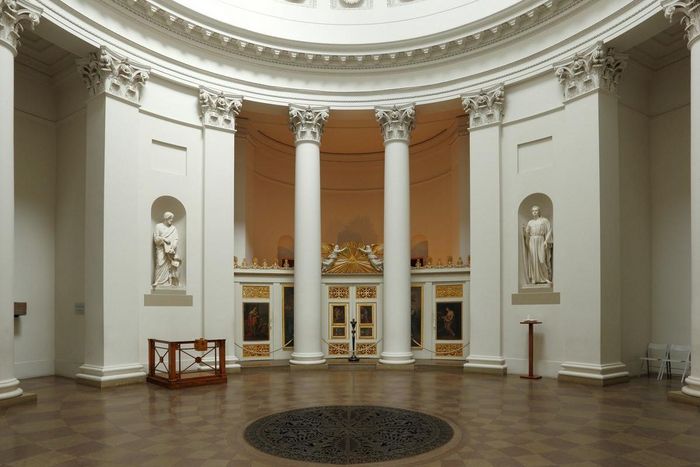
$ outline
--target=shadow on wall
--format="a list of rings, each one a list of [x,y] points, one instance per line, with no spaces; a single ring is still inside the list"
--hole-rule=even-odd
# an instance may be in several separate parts
[[[375,227],[368,216],[364,216],[362,217],[358,217],[345,224],[342,229],[338,232],[336,243],[343,245],[348,242],[381,243]]]

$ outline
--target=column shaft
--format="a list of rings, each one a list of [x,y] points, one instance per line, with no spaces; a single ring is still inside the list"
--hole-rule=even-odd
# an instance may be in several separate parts
[[[14,269],[14,113],[14,53],[0,42],[0,111],[0,400],[16,397],[22,394],[18,381],[14,375],[14,325],[11,311],[13,307]]]
[[[320,172],[320,145],[309,141],[299,141],[296,146],[295,169],[295,210],[294,245],[294,349],[290,362],[294,364],[320,364],[325,363],[321,349],[321,264],[320,257],[321,235]]]
[[[691,283],[691,350],[694,362],[691,368],[691,374],[686,379],[682,391],[686,395],[700,397],[700,135],[698,126],[700,122],[700,46],[697,38],[690,46],[691,52],[691,149],[690,159],[691,181]]]
[[[410,222],[410,194],[409,149],[408,140],[392,140],[385,143],[384,198],[384,293],[383,349],[381,354],[380,363],[397,364],[408,364],[414,362],[410,341],[410,289],[411,285],[410,248],[411,227]]]

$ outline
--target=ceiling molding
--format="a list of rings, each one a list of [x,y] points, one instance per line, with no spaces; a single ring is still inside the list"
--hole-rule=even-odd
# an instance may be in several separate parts
[[[288,47],[283,44],[266,43],[209,26],[191,17],[163,6],[154,0],[101,0],[127,12],[133,17],[166,31],[170,34],[198,45],[226,52],[231,55],[288,67],[339,70],[354,70],[377,69],[414,66],[430,62],[461,56],[490,45],[512,38],[549,22],[573,8],[592,0],[541,0],[534,6],[504,19],[497,24],[489,27],[456,35],[447,40],[436,41],[434,37],[422,38],[423,43],[418,43],[391,48],[391,44],[378,44],[376,51],[340,52],[321,52],[299,46]]]

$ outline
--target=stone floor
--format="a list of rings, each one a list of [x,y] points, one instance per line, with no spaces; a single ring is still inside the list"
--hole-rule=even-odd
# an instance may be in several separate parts
[[[288,409],[323,405],[376,404],[427,412],[447,420],[455,430],[455,437],[447,444],[433,452],[383,465],[460,466],[602,465],[618,467],[632,465],[673,467],[700,464],[700,408],[667,401],[666,390],[680,386],[677,379],[671,383],[642,378],[607,388],[590,387],[547,379],[531,382],[514,376],[498,377],[465,374],[446,370],[418,370],[411,372],[337,370],[297,372],[280,369],[252,369],[230,376],[228,384],[176,391],[145,384],[100,390],[75,384],[72,380],[50,376],[22,381],[24,390],[38,393],[38,404],[0,409],[0,465],[48,466],[52,465],[211,466],[270,466],[301,465],[262,454],[244,443],[243,432],[248,423],[260,417]]]

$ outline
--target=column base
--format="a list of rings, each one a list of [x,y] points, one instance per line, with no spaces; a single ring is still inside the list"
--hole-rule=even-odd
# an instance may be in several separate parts
[[[690,397],[698,398],[700,401],[700,378],[692,376],[687,376],[684,382],[686,385],[681,388],[682,393]]]
[[[412,352],[382,352],[379,359],[378,363],[384,365],[393,365],[397,366],[402,365],[412,365],[416,362]]]
[[[315,365],[326,365],[326,360],[323,353],[299,353],[293,352],[289,361],[290,365],[310,366]]]
[[[628,382],[630,378],[625,364],[621,362],[600,365],[584,363],[570,362],[564,362],[561,369],[558,374],[558,381],[575,383],[598,386],[605,386]]]
[[[20,383],[18,379],[12,378],[4,381],[0,381],[0,401],[4,400],[13,399],[19,397],[23,394],[23,390],[19,386]]]
[[[686,388],[689,388],[690,384],[685,386],[679,391],[670,391],[667,395],[667,399],[671,401],[683,403],[700,407],[700,393],[696,393],[695,390],[691,386],[688,393]],[[686,383],[689,378],[686,378]]]
[[[507,375],[507,366],[505,360],[501,357],[471,355],[469,355],[467,361],[464,365],[463,370],[466,373],[486,374],[493,375],[503,376]]]
[[[137,364],[102,366],[85,364],[80,367],[79,371],[76,375],[76,382],[78,383],[100,388],[111,387],[145,382],[146,376],[143,365]]]

